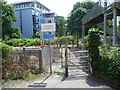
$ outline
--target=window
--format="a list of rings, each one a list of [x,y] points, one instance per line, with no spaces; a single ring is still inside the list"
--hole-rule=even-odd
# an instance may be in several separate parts
[[[48,23],[51,23],[51,20],[48,20]]]
[[[39,26],[38,24],[38,28],[39,30]]]
[[[30,5],[33,7],[34,7],[34,4]]]
[[[42,19],[40,19],[41,24],[42,23]]]
[[[32,7],[32,4],[30,2],[30,7]]]
[[[15,5],[14,8],[17,8],[17,5]]]
[[[39,18],[38,21],[39,23]]]

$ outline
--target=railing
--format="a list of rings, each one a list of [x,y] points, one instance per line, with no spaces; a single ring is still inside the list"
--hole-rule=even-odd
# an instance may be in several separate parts
[[[105,5],[104,0],[99,0],[92,8],[83,18],[82,20],[83,24],[85,24],[94,18],[100,15],[104,12],[104,3]],[[107,6],[107,8],[111,6],[113,4],[113,0],[106,0]]]

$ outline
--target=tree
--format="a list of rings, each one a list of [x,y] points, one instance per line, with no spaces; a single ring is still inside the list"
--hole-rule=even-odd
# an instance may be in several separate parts
[[[77,47],[78,45],[78,38],[81,37],[82,37],[82,19],[84,16],[89,10],[90,9],[91,9],[94,3],[95,2],[81,2],[83,3],[77,2],[73,7],[73,9],[68,17],[67,24],[68,32],[72,34],[70,35],[75,35],[77,39]]]
[[[0,40],[2,37],[2,4],[0,2]]]
[[[68,23],[67,24],[69,32],[73,35],[79,35],[80,36],[81,35],[82,23],[82,19],[86,12],[86,10],[82,8],[77,8],[76,10],[72,11],[71,15],[70,16],[69,18],[68,16]]]
[[[60,36],[60,37],[64,35],[65,33],[65,27],[66,21],[64,17],[62,15],[58,20],[58,36]]]
[[[36,32],[35,34],[35,38],[40,38],[40,32]]]
[[[73,36],[75,34],[76,36],[76,34],[80,36],[81,38],[82,34],[82,19],[84,16],[89,10],[90,9],[91,9],[94,4],[94,2],[81,2],[83,3],[77,2],[73,7],[73,9],[68,17],[67,24],[68,30]]]
[[[16,29],[16,28],[13,24],[14,21],[16,21],[16,17],[14,12],[14,8],[13,5],[7,4],[8,3],[4,1],[0,1],[0,2],[2,5],[2,36],[4,40],[6,36],[10,38],[12,38],[12,34],[14,33],[18,34],[19,37],[20,34],[19,29]]]

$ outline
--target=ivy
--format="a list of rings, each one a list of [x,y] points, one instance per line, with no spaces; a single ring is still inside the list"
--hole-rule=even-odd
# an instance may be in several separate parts
[[[91,64],[93,71],[93,75],[97,69],[98,70],[97,66],[99,66],[99,63],[98,62],[100,61],[99,48],[100,44],[101,45],[100,37],[100,33],[99,29],[95,28],[93,28],[89,30],[88,35],[88,43],[89,49],[88,47],[90,57],[91,59]]]

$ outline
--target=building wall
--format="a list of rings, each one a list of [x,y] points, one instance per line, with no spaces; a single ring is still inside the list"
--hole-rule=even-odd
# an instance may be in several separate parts
[[[32,9],[26,9],[22,10],[22,38],[32,38],[33,34],[33,22],[32,13]]]
[[[16,22],[12,23],[18,28],[19,28],[20,31],[20,11],[15,11],[15,13],[17,17],[17,18]]]
[[[17,20],[18,21],[14,22],[14,25],[18,27],[20,29],[22,36],[22,38],[32,38],[33,34],[33,24],[32,13],[32,9],[17,9],[19,10],[15,10],[16,16],[17,16]]]
[[[54,23],[55,22],[54,17],[46,17],[44,23],[49,23],[52,22],[50,23]],[[49,21],[50,21],[50,22],[49,22]]]
[[[40,31],[41,26],[40,28],[41,23],[45,23],[44,22],[43,12],[40,11],[36,9],[34,9],[32,13],[34,15],[36,15],[36,20],[37,24],[36,22],[36,28],[37,32],[41,32]]]
[[[18,27],[20,29],[22,36],[22,38],[32,38],[33,36],[36,32],[40,32],[42,22],[43,23],[54,23],[55,21],[54,13],[50,13],[50,10],[48,8],[37,2],[31,2],[27,3],[23,2],[25,3],[14,3],[14,9],[17,17],[17,21],[13,23],[15,24],[14,25]],[[48,16],[45,16],[46,15]]]
[[[120,16],[117,16],[117,26],[119,26],[120,24]]]

